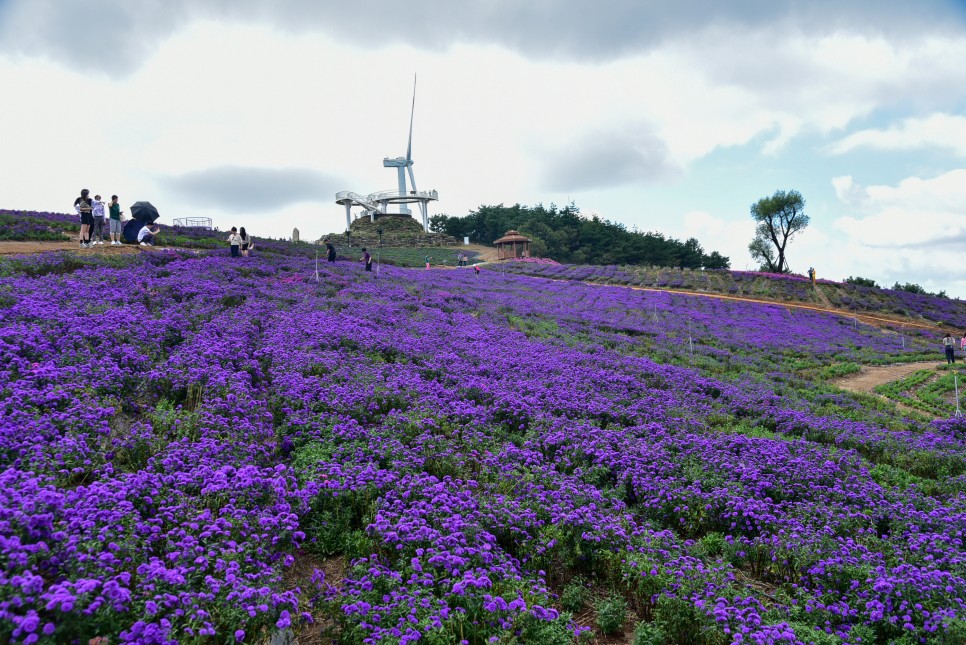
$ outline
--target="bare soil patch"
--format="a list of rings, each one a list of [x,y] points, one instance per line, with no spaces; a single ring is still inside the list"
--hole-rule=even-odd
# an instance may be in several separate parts
[[[88,248],[79,248],[79,240],[61,242],[41,241],[0,241],[0,255],[18,255],[33,254],[54,251],[75,251],[80,253],[99,254],[124,254],[137,253],[152,248],[129,244],[118,246],[113,246],[109,243]]]
[[[930,362],[919,362],[882,366],[863,366],[860,372],[843,377],[832,382],[837,386],[850,391],[865,393],[872,393],[875,387],[899,380],[915,372],[936,367],[940,363],[928,361]]]
[[[906,414],[916,414],[934,418],[934,414],[896,402],[873,391],[875,387],[899,380],[915,372],[927,369],[935,369],[939,363],[932,361],[882,366],[863,366],[860,372],[843,377],[832,382],[837,386],[850,391],[868,394],[894,403],[898,410]]]

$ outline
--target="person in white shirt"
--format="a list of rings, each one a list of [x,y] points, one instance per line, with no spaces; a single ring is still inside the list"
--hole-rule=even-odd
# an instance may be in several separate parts
[[[103,239],[103,232],[105,220],[105,205],[100,195],[95,195],[92,205],[92,210],[93,224],[91,232],[91,244],[104,244]]]
[[[232,227],[227,241],[230,243],[231,257],[238,257],[240,246],[242,243],[242,239],[238,232],[236,227]]]
[[[158,226],[154,225],[145,225],[139,231],[137,239],[141,246],[153,246],[154,237],[160,230]]]

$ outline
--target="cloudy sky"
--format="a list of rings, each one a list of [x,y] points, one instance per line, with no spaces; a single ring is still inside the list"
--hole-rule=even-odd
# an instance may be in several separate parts
[[[414,75],[418,75],[413,141],[417,187],[440,191],[434,211],[461,216],[483,204],[568,204],[637,229],[691,238],[730,257],[734,268],[755,268],[746,249],[754,231],[748,206],[777,190],[800,190],[813,224],[788,249],[793,271],[815,266],[820,277],[864,276],[885,284],[911,282],[966,298],[966,6],[953,0],[784,1],[494,0],[465,3],[438,0],[327,2],[294,0],[0,0],[0,208],[68,211],[81,186],[122,201],[151,200],[168,223],[175,217],[209,216],[220,229],[243,224],[256,236],[288,237],[296,225],[305,239],[345,229],[344,209],[333,202],[336,190],[367,193],[395,187],[395,170],[382,167],[382,158],[405,155]]]

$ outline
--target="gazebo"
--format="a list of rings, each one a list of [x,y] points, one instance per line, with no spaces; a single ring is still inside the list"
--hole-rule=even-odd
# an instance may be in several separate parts
[[[497,247],[498,255],[498,259],[526,258],[530,258],[530,248],[531,240],[515,230],[508,230],[504,236],[494,241],[494,245]]]

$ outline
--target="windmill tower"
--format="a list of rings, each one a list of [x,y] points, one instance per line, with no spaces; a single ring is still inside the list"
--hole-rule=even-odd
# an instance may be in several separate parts
[[[404,195],[407,193],[406,184],[406,175],[408,170],[412,192],[416,192],[416,185],[413,172],[412,147],[412,134],[415,102],[416,84],[416,78],[414,75],[414,84],[409,134],[406,157],[384,158],[383,163],[384,167],[397,169],[398,191]],[[403,202],[399,204],[399,214],[411,215],[411,211],[408,206],[408,203]]]
[[[353,206],[362,206],[364,215],[369,216],[373,222],[377,217],[392,216],[412,216],[409,203],[415,203],[419,206],[424,232],[429,233],[428,214],[428,202],[438,200],[437,190],[425,191],[417,191],[413,172],[412,145],[412,134],[415,102],[416,80],[415,75],[408,143],[405,157],[383,158],[383,167],[397,169],[397,189],[382,191],[364,196],[348,191],[343,191],[336,194],[336,203],[345,205],[348,229],[351,224],[351,210]],[[391,204],[398,205],[398,212],[388,212]],[[407,189],[406,177],[408,173],[410,187]]]

